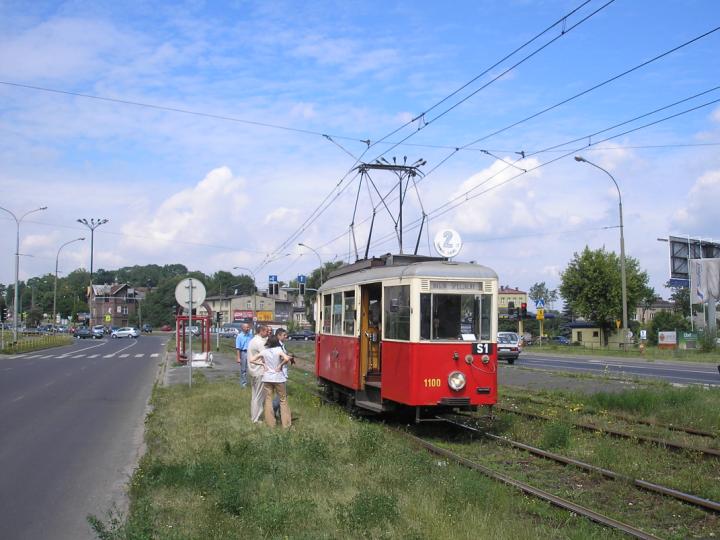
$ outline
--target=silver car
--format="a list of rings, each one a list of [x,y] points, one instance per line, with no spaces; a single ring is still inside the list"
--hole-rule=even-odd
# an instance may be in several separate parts
[[[519,335],[514,332],[498,332],[497,344],[498,348],[498,358],[507,360],[508,364],[513,364],[519,358],[522,348]]]
[[[138,338],[140,334],[137,328],[131,327],[122,327],[112,332],[111,335],[112,338],[121,338],[125,337],[134,338]]]

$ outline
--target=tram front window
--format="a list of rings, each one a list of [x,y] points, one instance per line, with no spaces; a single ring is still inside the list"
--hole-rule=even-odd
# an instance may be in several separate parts
[[[491,295],[435,294],[422,293],[420,297],[420,337],[424,340],[467,340],[490,339],[490,331],[491,323],[490,316],[492,299]]]

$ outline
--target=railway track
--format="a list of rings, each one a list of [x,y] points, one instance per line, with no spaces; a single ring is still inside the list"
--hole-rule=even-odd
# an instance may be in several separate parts
[[[670,441],[658,438],[635,434],[616,429],[596,425],[584,422],[572,422],[573,426],[589,431],[604,433],[615,437],[636,440],[642,442],[654,444],[678,451],[687,451],[697,453],[703,457],[716,459],[720,457],[720,450],[712,448],[703,448],[677,442]],[[516,408],[500,405],[496,405],[495,408],[502,411],[527,417],[541,419],[547,421],[552,421],[556,419],[538,413],[527,411],[523,411]]]
[[[625,481],[641,489],[660,494],[705,510],[720,513],[720,503],[647,481],[631,478],[616,472],[534,447],[526,444],[492,434],[488,432],[440,415],[438,419],[454,426],[477,433],[485,437],[495,441],[565,465],[570,465],[589,472],[596,473],[604,477],[614,480]]]
[[[648,426],[661,428],[670,431],[676,431],[685,433],[692,435],[714,439],[719,436],[715,433],[691,427],[681,426],[650,420],[641,419],[618,413],[611,413],[610,417],[630,423],[634,423]],[[563,405],[551,401],[529,396],[523,396],[522,399],[531,403],[559,408]]]
[[[658,538],[652,534],[637,527],[621,521],[567,499],[558,496],[543,489],[517,479],[453,452],[398,427],[388,427],[423,449],[481,473],[497,481],[517,489],[526,494],[547,502],[552,505],[583,517],[601,525],[637,538]],[[628,477],[624,475],[567,457],[552,453],[515,441],[489,433],[483,430],[446,417],[437,417],[440,421],[472,431],[497,442],[561,464],[575,467],[591,474],[597,474],[607,479],[624,482],[638,489],[669,498],[685,505],[690,505],[710,514],[720,514],[720,503],[658,484]],[[307,371],[311,366],[311,358],[299,358],[298,368]],[[312,393],[324,402],[335,404],[319,392]]]

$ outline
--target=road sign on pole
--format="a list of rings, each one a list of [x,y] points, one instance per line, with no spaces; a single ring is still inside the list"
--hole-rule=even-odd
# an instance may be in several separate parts
[[[538,308],[536,311],[536,319],[539,320],[544,320],[544,308]]]
[[[536,309],[544,309],[545,305],[544,299],[540,298],[541,299],[536,300],[535,305]]]

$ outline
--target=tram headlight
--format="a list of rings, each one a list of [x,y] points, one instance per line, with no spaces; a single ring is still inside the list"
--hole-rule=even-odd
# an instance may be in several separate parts
[[[463,372],[455,371],[450,373],[448,377],[448,384],[452,390],[457,391],[461,390],[465,387],[466,383],[466,378]]]

